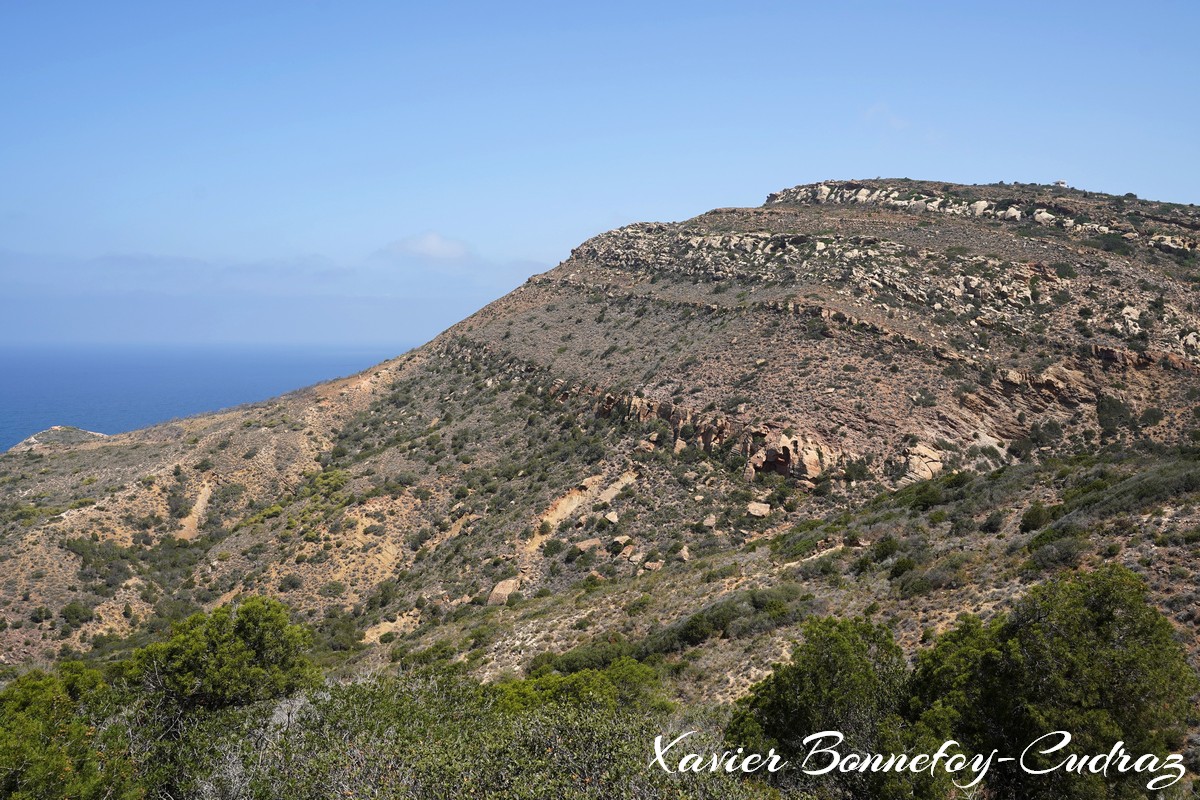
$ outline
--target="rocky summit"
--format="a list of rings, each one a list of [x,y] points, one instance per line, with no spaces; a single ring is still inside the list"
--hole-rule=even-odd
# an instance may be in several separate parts
[[[678,697],[733,698],[788,653],[806,617],[865,615],[888,623],[909,652],[968,610],[987,616],[1054,574],[1116,562],[1140,573],[1190,649],[1196,645],[1196,551],[1200,544],[1200,208],[1038,184],[959,185],[897,179],[821,183],[777,191],[759,208],[720,208],[683,222],[632,224],[585,241],[567,259],[418,348],[365,372],[260,403],[114,436],[36,435],[0,459],[0,653],[8,664],[39,662],[77,653],[116,658],[191,613],[253,594],[276,595],[314,628],[328,661],[350,674],[394,663],[458,662],[485,680],[525,671],[534,662],[619,642],[668,664]]]

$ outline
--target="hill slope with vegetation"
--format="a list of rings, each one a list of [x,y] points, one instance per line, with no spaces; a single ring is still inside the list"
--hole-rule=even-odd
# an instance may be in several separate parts
[[[576,681],[595,680],[610,699],[650,686],[672,713],[723,714],[830,619],[868,627],[824,635],[893,639],[904,674],[948,635],[1021,642],[1009,626],[1039,584],[1120,570],[1168,623],[1169,641],[1196,656],[1195,555],[1200,542],[1200,337],[1197,208],[1034,185],[962,186],[900,179],[806,185],[776,193],[757,209],[719,209],[684,222],[631,225],[588,240],[563,262],[419,348],[363,373],[254,405],[97,440],[39,439],[0,458],[0,655],[19,670],[80,658],[109,671],[105,686],[129,686],[128,667],[192,617],[266,596],[285,602],[326,675],[344,679],[384,670],[456,681],[490,707],[537,706]],[[911,730],[923,717],[898,705],[888,710]]]

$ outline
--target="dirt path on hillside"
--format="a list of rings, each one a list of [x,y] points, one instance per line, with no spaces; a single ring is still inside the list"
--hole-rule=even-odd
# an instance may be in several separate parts
[[[189,514],[182,521],[182,527],[176,535],[177,539],[188,540],[196,538],[199,534],[199,527],[201,519],[205,512],[213,491],[211,483],[205,482],[201,488]]]
[[[603,474],[589,477],[551,503],[535,524],[533,536],[523,544],[518,553],[518,573],[522,586],[527,583],[535,569],[542,545],[556,534],[558,525],[572,515],[585,503],[600,502],[609,503],[627,486],[637,479],[636,472],[627,471],[605,489],[601,490],[604,480]],[[549,523],[549,533],[542,533],[543,523]]]

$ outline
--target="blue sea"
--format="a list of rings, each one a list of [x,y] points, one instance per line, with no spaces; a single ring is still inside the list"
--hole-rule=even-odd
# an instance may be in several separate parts
[[[181,417],[261,400],[325,380],[350,375],[405,352],[409,346],[364,348],[310,347],[186,347],[46,346],[28,347],[0,346],[0,453],[34,433],[55,425],[69,425],[110,435]]]

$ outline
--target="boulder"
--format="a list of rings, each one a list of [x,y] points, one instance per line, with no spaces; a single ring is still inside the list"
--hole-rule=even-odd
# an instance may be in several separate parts
[[[817,477],[822,471],[822,467],[821,454],[819,450],[810,447],[802,449],[797,456],[802,469],[801,470],[802,474],[807,477]]]
[[[900,485],[932,479],[942,471],[943,467],[941,456],[939,452],[922,443],[918,443],[908,450],[906,473],[900,481]]]
[[[501,580],[493,589],[490,594],[486,604],[490,606],[505,605],[510,595],[519,588],[520,582],[517,578]]]
[[[769,504],[761,502],[750,502],[747,506],[747,513],[752,516],[761,518],[768,516],[770,512],[770,508]]]

